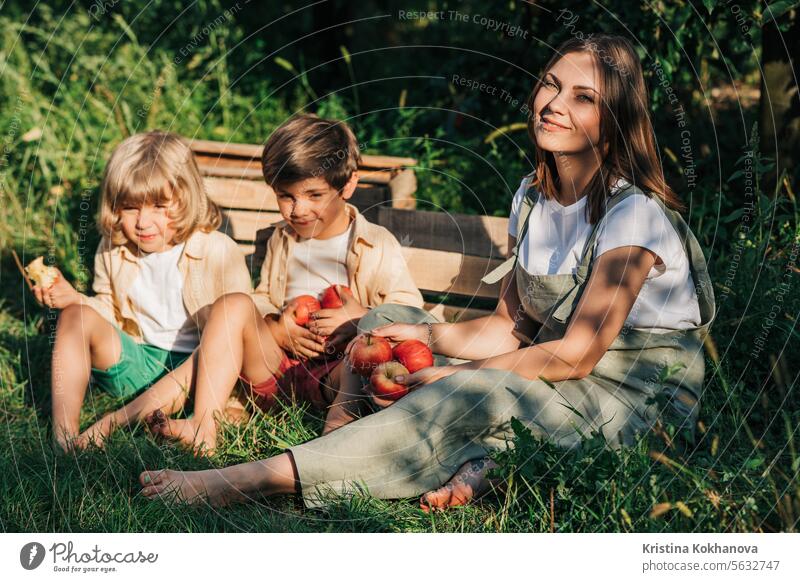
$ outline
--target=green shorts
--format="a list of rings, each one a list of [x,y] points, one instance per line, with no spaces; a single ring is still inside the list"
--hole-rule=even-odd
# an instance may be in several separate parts
[[[119,362],[105,370],[91,369],[93,383],[113,396],[119,398],[128,398],[139,393],[181,364],[192,354],[168,351],[148,344],[140,344],[134,341],[132,337],[117,328],[121,344],[121,356]]]

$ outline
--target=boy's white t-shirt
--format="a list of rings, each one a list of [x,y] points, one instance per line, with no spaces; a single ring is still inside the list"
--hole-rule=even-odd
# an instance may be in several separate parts
[[[131,287],[128,295],[145,343],[152,345],[165,350],[187,353],[193,352],[199,344],[200,336],[196,323],[190,318],[183,302],[183,277],[178,268],[178,262],[185,245],[184,243],[162,252],[149,254],[139,258],[139,272]]]
[[[659,332],[697,327],[701,320],[699,306],[687,255],[678,235],[660,206],[644,194],[636,194],[629,197],[610,210],[601,224],[595,244],[595,258],[610,250],[626,246],[637,246],[645,248],[656,254],[663,264],[656,264],[651,270],[625,322],[625,326]],[[519,250],[519,260],[527,272],[536,275],[575,273],[585,244],[592,228],[586,217],[587,196],[565,207],[540,195],[531,212],[528,230]],[[517,237],[517,221],[525,194],[523,181],[513,199],[508,229],[511,236]],[[620,180],[614,188],[628,186],[627,182]]]
[[[353,221],[344,233],[325,240],[311,239],[301,239],[295,242],[288,262],[287,283],[285,295],[287,304],[291,299],[301,295],[311,295],[316,297],[329,286],[334,285],[347,286],[349,283],[346,260],[353,228]]]

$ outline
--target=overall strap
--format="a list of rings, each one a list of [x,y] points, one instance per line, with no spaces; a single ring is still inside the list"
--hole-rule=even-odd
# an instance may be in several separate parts
[[[589,272],[594,255],[594,249],[595,243],[599,234],[601,225],[603,225],[610,210],[623,201],[633,195],[638,194],[648,195],[635,186],[631,185],[620,189],[611,196],[606,199],[606,209],[604,214],[594,226],[587,239],[582,252],[580,261],[576,271],[576,276],[581,284],[587,280]]]
[[[516,263],[519,248],[525,235],[527,234],[529,222],[529,218],[533,208],[538,200],[538,192],[532,187],[532,183],[535,177],[535,173],[531,173],[525,177],[521,186],[525,193],[518,217],[517,223],[516,244],[511,250],[511,255],[501,264],[481,279],[482,283],[493,284],[503,279],[508,273],[512,271]]]
[[[706,331],[716,315],[716,307],[712,284],[708,272],[706,260],[701,247],[688,225],[679,213],[665,205],[660,197],[643,191],[635,186],[631,185],[618,191],[606,201],[606,214],[598,221],[587,240],[583,250],[582,257],[576,275],[579,283],[586,282],[594,255],[594,248],[601,224],[605,221],[609,211],[628,197],[637,194],[646,195],[656,202],[662,209],[675,230],[686,252],[691,272],[697,293],[701,316],[701,324],[698,329]]]

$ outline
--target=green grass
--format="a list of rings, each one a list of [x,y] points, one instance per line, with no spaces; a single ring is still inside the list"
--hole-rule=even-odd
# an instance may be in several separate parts
[[[12,263],[11,248],[27,259],[47,253],[79,287],[87,288],[97,236],[92,226],[102,168],[113,145],[130,133],[156,127],[205,138],[259,143],[283,118],[312,100],[307,87],[275,91],[265,79],[238,84],[223,58],[225,37],[205,44],[177,68],[168,53],[142,45],[124,20],[96,29],[85,13],[58,19],[41,7],[33,24],[0,16],[0,98],[7,106],[0,110],[0,205],[3,209],[0,227],[0,439],[0,527],[5,531],[440,531],[796,531],[800,517],[798,436],[800,403],[797,392],[800,299],[797,264],[798,216],[792,178],[768,187],[758,182],[748,231],[742,230],[742,174],[721,185],[700,181],[691,198],[690,224],[708,253],[720,313],[713,328],[697,443],[683,451],[655,437],[622,451],[609,451],[598,437],[589,438],[581,449],[569,453],[538,441],[518,426],[513,448],[498,455],[508,492],[435,517],[420,513],[413,500],[385,501],[355,496],[323,510],[304,511],[293,497],[279,497],[219,511],[208,507],[177,508],[139,498],[136,477],[143,468],[201,468],[258,459],[319,434],[321,421],[295,405],[273,415],[255,414],[245,427],[226,427],[217,458],[210,462],[154,441],[140,428],[117,433],[103,450],[89,450],[74,457],[54,452],[50,445],[49,402],[50,339],[55,319],[34,303]],[[357,119],[358,134],[372,152],[415,156],[421,161],[419,198],[451,210],[503,213],[511,198],[503,183],[512,183],[524,167],[520,151],[508,143],[482,144],[484,134],[452,137],[435,111],[402,106],[390,113],[367,114]],[[326,97],[311,107],[322,114],[345,118],[356,106],[347,92]],[[82,421],[85,426],[118,403],[103,394],[90,393]],[[740,152],[721,151],[726,172],[745,168]],[[363,93],[359,103],[366,108],[367,97],[394,106],[398,96]],[[755,156],[755,177],[767,179],[771,165]],[[497,172],[485,172],[472,153],[483,155]],[[27,133],[34,128],[43,129],[40,138]]]

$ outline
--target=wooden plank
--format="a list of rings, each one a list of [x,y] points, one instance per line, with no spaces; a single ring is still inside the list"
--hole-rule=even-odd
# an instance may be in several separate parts
[[[500,282],[490,285],[480,283],[480,279],[501,263],[500,259],[491,259],[462,255],[458,253],[415,248],[411,247],[403,247],[403,254],[416,286],[422,290],[440,293],[451,293],[473,297],[499,298]]]
[[[363,170],[359,169],[359,182],[385,185],[390,183],[395,173],[393,170]]]
[[[263,174],[260,168],[256,168],[236,166],[231,167],[211,164],[198,164],[199,170],[203,176],[211,176],[231,178],[244,179],[258,181],[263,181]]]
[[[203,154],[215,154],[219,156],[223,156],[256,159],[260,159],[263,151],[262,145],[194,139],[189,141],[191,149],[195,152]],[[360,167],[369,168],[395,168],[405,166],[414,166],[418,162],[415,158],[363,154]]]
[[[243,210],[223,210],[223,223],[219,230],[223,232],[235,240],[241,242],[251,243],[256,240],[256,234],[258,230],[262,229],[282,220],[281,214],[276,212],[258,212]]]
[[[417,184],[416,173],[410,169],[406,169],[396,173],[396,174],[390,181],[388,185],[391,193],[392,205],[393,208],[412,210],[416,208],[416,200],[415,193],[417,189]]]
[[[263,173],[260,164],[219,163],[213,160],[198,160],[198,168],[203,176],[211,176],[244,179],[258,181],[263,181]],[[359,183],[367,183],[385,185],[389,184],[398,172],[394,170],[387,170],[359,170]]]
[[[262,181],[244,180],[206,176],[204,181],[209,197],[223,208],[238,209],[245,209],[261,211],[278,211],[277,198],[273,189]]]
[[[214,155],[198,154],[194,156],[198,166],[211,166],[231,168],[244,168],[261,171],[261,162],[257,159],[226,157],[221,157]]]
[[[504,258],[508,252],[507,218],[438,212],[404,210],[382,206],[378,212],[378,224],[385,227],[407,246],[445,251],[489,258]]]
[[[208,193],[212,200],[224,208],[260,211],[278,211],[277,197],[273,189],[263,182],[230,178],[223,178],[207,176],[204,181]],[[374,209],[377,223],[377,208],[388,204],[390,200],[388,188],[367,184],[359,184],[350,202],[362,212]]]
[[[229,142],[215,141],[208,140],[192,139],[190,142],[190,146],[193,151],[198,152],[209,153],[221,155],[255,158],[260,158],[263,150],[263,145],[246,144]]]
[[[360,167],[371,168],[394,168],[412,166],[417,166],[417,160],[413,158],[403,157],[362,154]]]

